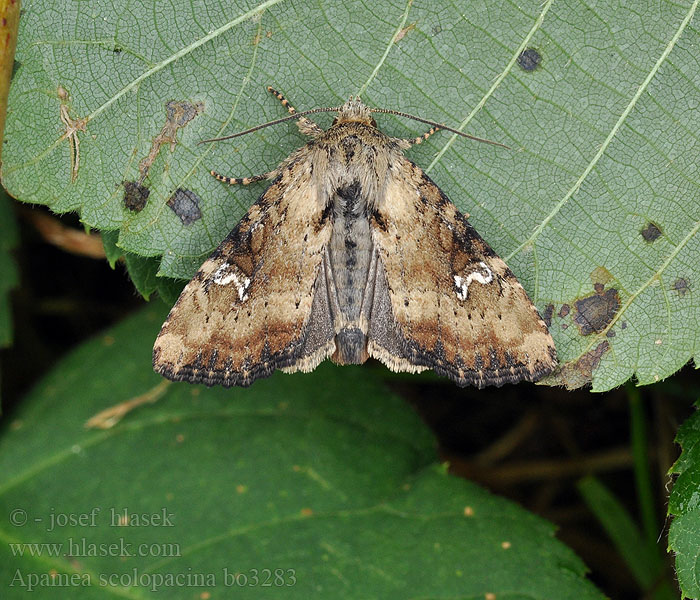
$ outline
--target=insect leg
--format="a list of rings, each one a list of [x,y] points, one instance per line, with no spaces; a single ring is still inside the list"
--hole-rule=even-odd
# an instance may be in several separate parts
[[[210,171],[210,174],[218,180],[231,185],[246,185],[263,180],[271,178],[277,174],[277,170],[249,177],[241,178],[227,177],[229,176],[222,175],[214,171]]]
[[[402,142],[402,147],[410,147],[417,144],[420,144],[427,139],[436,132],[441,129],[439,126],[434,126],[422,135],[411,139],[401,139],[398,141]],[[403,145],[407,144],[408,146]]]
[[[302,133],[313,137],[319,135],[323,132],[322,128],[313,121],[305,117],[300,117],[297,124],[301,132]],[[283,94],[273,88],[268,86],[267,91],[274,95],[288,111],[291,115],[296,114],[296,110],[289,102]]]

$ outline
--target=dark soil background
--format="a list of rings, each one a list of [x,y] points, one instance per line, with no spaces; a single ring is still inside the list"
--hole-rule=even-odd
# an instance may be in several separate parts
[[[639,520],[630,438],[630,388],[624,387],[602,394],[523,384],[482,390],[457,388],[445,380],[415,378],[415,383],[388,378],[389,384],[416,408],[439,439],[442,458],[450,463],[452,472],[476,482],[559,525],[559,538],[579,554],[592,571],[591,579],[610,597],[622,599],[644,597],[617,551],[580,497],[575,483],[583,476],[595,474],[626,506],[635,519]],[[76,216],[55,217],[43,208],[17,207],[21,240],[14,254],[20,270],[20,286],[12,292],[15,332],[13,346],[2,351],[2,416],[9,419],[25,393],[65,354],[91,336],[124,318],[143,304],[121,263],[112,271],[105,259],[85,257],[82,246],[96,248],[99,235],[86,236]],[[660,551],[665,553],[668,522],[665,516],[670,477],[666,474],[680,452],[673,440],[678,427],[693,411],[692,402],[700,396],[700,376],[690,365],[673,377],[656,385],[638,388],[646,415],[652,482],[654,486]],[[38,219],[48,219],[55,231],[69,233],[72,243],[61,242],[61,235],[49,235]],[[670,555],[666,577],[675,586]],[[155,295],[151,302],[161,302]]]

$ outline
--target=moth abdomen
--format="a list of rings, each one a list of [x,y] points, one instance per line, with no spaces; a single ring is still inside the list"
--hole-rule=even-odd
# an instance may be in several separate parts
[[[336,336],[336,351],[331,357],[332,361],[339,365],[356,364],[361,364],[365,362],[369,356],[367,352],[367,335],[360,329],[356,327],[347,327],[338,332]]]

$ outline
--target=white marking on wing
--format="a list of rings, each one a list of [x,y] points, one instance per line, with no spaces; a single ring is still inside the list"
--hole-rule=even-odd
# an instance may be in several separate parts
[[[243,302],[248,299],[247,290],[250,284],[250,279],[247,277],[243,277],[234,271],[232,265],[224,263],[215,271],[213,278],[214,283],[224,286],[233,282],[236,287],[240,301]]]
[[[459,300],[463,301],[467,299],[469,286],[474,281],[484,285],[492,282],[494,278],[491,270],[482,260],[479,265],[483,271],[479,270],[476,270],[470,273],[465,277],[454,275],[454,281],[456,289],[456,293]]]

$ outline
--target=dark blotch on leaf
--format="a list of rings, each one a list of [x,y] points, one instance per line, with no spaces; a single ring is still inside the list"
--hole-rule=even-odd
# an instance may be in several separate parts
[[[690,289],[690,285],[687,279],[682,277],[676,279],[673,284],[673,288],[681,297],[685,295]]]
[[[117,46],[115,46],[112,50],[112,52],[117,54],[122,52],[122,48]]]
[[[590,380],[593,371],[598,366],[603,355],[610,347],[607,341],[603,341],[594,349],[584,354],[576,361],[576,365],[579,372]]]
[[[566,304],[563,304],[560,309],[559,313],[558,313],[560,318],[563,318],[567,316],[570,312],[570,305]]]
[[[574,319],[580,330],[581,335],[588,335],[594,332],[600,332],[610,323],[619,309],[621,302],[618,292],[615,288],[611,288],[606,291],[602,291],[576,301],[575,306],[577,313]]]
[[[554,309],[554,305],[549,303],[546,307],[544,312],[542,316],[544,321],[548,328],[551,326],[551,322]]]
[[[181,220],[183,224],[187,226],[201,218],[201,212],[199,208],[200,199],[193,191],[185,189],[178,188],[172,196],[168,199],[167,204]]]
[[[648,222],[644,228],[640,232],[644,240],[649,243],[653,242],[659,238],[662,234],[662,232],[658,225],[652,222]]]
[[[171,152],[175,150],[177,130],[185,125],[203,111],[204,105],[202,102],[192,103],[188,101],[180,101],[170,100],[165,104],[166,116],[166,122],[163,126],[160,132],[153,140],[148,155],[139,161],[139,169],[140,177],[139,181],[143,182],[147,176],[150,169],[160,151],[161,146],[169,143]]]
[[[519,65],[523,70],[528,71],[532,71],[537,68],[540,63],[542,58],[539,52],[534,48],[527,48],[519,55],[517,61]]]
[[[553,382],[565,385],[570,390],[580,388],[591,383],[593,372],[599,365],[603,356],[610,348],[609,342],[606,340],[598,344],[597,347],[585,353],[575,361],[570,362],[563,365],[558,373],[553,374]]]
[[[179,101],[171,100],[166,103],[166,111],[167,121],[176,127],[182,127],[204,110],[204,106],[203,102],[192,103],[188,101]]]
[[[124,204],[126,208],[134,212],[140,212],[145,207],[150,191],[148,188],[135,181],[124,181]]]

